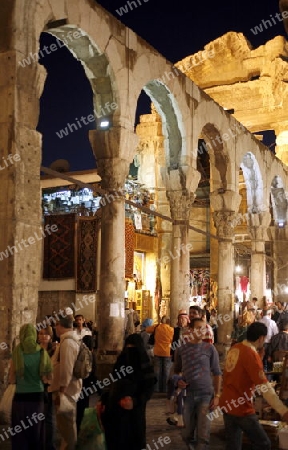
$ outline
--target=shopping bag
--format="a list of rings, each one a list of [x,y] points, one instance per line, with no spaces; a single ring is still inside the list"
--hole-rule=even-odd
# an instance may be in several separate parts
[[[84,416],[82,420],[78,437],[77,441],[76,450],[106,450],[105,434],[99,422],[98,416],[95,408],[86,408],[84,412]]]
[[[63,414],[72,412],[74,410],[75,404],[75,403],[72,398],[70,398],[66,395],[63,393],[61,393],[60,396],[60,403],[57,409],[58,414],[59,413],[63,413]]]
[[[4,390],[3,396],[0,402],[0,423],[11,425],[12,405],[13,400],[16,389],[16,384],[9,384],[5,391]]]

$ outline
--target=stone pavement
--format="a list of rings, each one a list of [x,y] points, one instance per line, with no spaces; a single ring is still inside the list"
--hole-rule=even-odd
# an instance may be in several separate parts
[[[168,416],[165,414],[166,400],[165,394],[159,394],[155,393],[147,405],[146,413],[147,421],[147,429],[146,433],[147,441],[147,445],[146,450],[187,450],[186,446],[182,440],[181,435],[181,430],[174,426],[170,426],[166,421]],[[225,450],[225,441],[224,428],[222,416],[218,419],[214,419],[211,423],[211,435],[209,449],[206,450]],[[11,450],[11,443],[9,439],[4,442],[0,440],[0,450]],[[97,400],[97,395],[90,397],[90,406],[94,406]],[[251,446],[243,443],[242,450],[251,450]],[[0,424],[0,433],[4,431],[7,426]],[[278,446],[272,445],[271,450],[278,450]],[[162,446],[157,440],[162,436]]]
[[[181,429],[167,424],[166,420],[168,416],[165,414],[166,398],[165,394],[154,394],[151,400],[148,402],[146,410],[147,424],[147,430],[146,434],[147,440],[147,450],[157,450],[157,445],[159,450],[187,450],[187,447],[181,437]],[[219,419],[214,419],[211,425],[211,436],[209,450],[224,450],[225,446],[224,431],[224,427],[222,417]],[[157,440],[160,436],[169,438],[172,441],[166,444],[161,447]]]
[[[170,426],[166,421],[168,416],[165,414],[166,400],[165,394],[157,394],[155,393],[150,401],[148,402],[146,411],[147,421],[147,430],[146,434],[147,438],[147,450],[187,450],[186,446],[182,440],[181,435],[181,430],[174,426]],[[220,420],[214,420],[211,425],[212,425],[211,441],[209,450],[224,450],[223,429],[223,422],[221,418]],[[9,439],[2,443],[0,439],[0,450],[11,450],[11,443]],[[166,444],[163,440],[163,446],[156,442],[160,436],[168,438],[172,441]],[[90,406],[94,406],[97,400],[97,395],[90,397]],[[1,430],[7,428],[4,426],[0,426]]]

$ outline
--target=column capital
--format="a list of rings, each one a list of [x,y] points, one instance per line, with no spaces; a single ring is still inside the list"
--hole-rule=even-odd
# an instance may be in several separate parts
[[[195,192],[198,186],[201,176],[199,172],[194,168],[186,165],[182,165],[177,169],[171,170],[164,167],[161,171],[161,175],[165,186],[167,191],[180,191],[187,190],[187,192]]]
[[[89,138],[97,163],[99,158],[117,158],[129,161],[131,163],[136,152],[136,148],[139,140],[138,136],[133,131],[120,126],[114,126],[110,129],[105,131],[97,130],[89,130]]]
[[[271,221],[271,216],[269,212],[265,211],[257,214],[249,213],[248,216],[248,228],[252,241],[263,241],[261,242],[268,240],[267,231]]]
[[[214,211],[213,216],[214,222],[217,232],[217,236],[222,239],[229,240],[233,240],[234,234],[234,230],[235,226],[237,223],[237,215],[238,214],[233,211],[227,211],[222,210],[218,211]]]
[[[210,194],[210,202],[211,206],[214,211],[220,211],[237,212],[239,209],[240,204],[242,199],[241,195],[237,192],[229,190],[224,191],[220,193],[218,189]]]
[[[221,192],[218,190],[210,194],[210,204],[213,210],[214,210],[213,215],[214,223],[217,230],[217,235],[222,239],[228,240],[232,240],[234,236],[234,229],[238,221],[238,211],[242,197],[237,192],[228,190]]]
[[[278,227],[280,226],[274,225],[273,226],[269,226],[268,233],[268,235],[269,239],[274,241],[275,242],[283,240],[283,239],[288,241],[288,226],[286,225],[285,227],[281,228]]]
[[[191,193],[186,190],[179,190],[175,191],[167,191],[167,196],[170,202],[170,206],[171,216],[173,220],[185,221],[188,222],[191,208],[195,198],[195,194]]]
[[[99,158],[97,161],[97,165],[98,173],[101,178],[101,187],[104,189],[113,190],[117,191],[123,189],[124,184],[127,176],[129,172],[129,165],[130,165],[129,161],[119,158],[114,157],[110,158]]]

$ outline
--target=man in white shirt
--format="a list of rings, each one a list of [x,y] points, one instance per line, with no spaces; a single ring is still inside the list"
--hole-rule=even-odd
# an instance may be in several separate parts
[[[91,331],[88,327],[84,326],[85,320],[84,316],[80,314],[78,315],[76,315],[75,318],[76,328],[74,328],[74,333],[78,340],[84,339],[82,338],[87,335],[93,336]]]
[[[76,405],[82,389],[82,379],[76,379],[73,373],[74,366],[79,352],[79,345],[75,337],[73,329],[73,315],[66,315],[59,318],[56,323],[56,332],[58,337],[60,337],[60,343],[52,357],[53,369],[53,377],[52,382],[48,390],[52,393],[54,403],[56,410],[56,417],[57,427],[61,437],[61,450],[74,450],[77,440],[76,417]]]
[[[277,324],[271,318],[272,312],[270,309],[266,310],[264,309],[262,313],[262,318],[258,321],[265,324],[267,328],[267,334],[264,341],[264,344],[269,344],[271,340],[272,337],[279,332]]]
[[[271,309],[267,309],[267,310],[264,309],[262,313],[262,317],[259,321],[260,323],[264,323],[265,326],[266,324],[267,330],[267,334],[265,338],[264,343],[265,354],[263,360],[263,364],[265,369],[267,370],[268,359],[268,355],[267,351],[270,343],[273,336],[279,333],[279,330],[277,325],[274,320],[271,319],[272,313]]]

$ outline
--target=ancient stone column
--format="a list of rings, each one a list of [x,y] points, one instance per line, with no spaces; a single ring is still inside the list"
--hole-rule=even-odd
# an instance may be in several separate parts
[[[173,220],[172,227],[171,249],[169,253],[169,257],[171,266],[170,291],[170,311],[171,323],[173,327],[177,320],[178,310],[180,309],[184,309],[188,310],[189,306],[190,278],[190,249],[193,245],[188,243],[188,230],[190,210],[195,198],[193,194],[184,190],[182,191],[168,191],[167,196],[170,202],[170,206],[171,216]]]
[[[139,138],[139,143],[137,147],[137,161],[139,165],[138,172],[138,181],[143,184],[148,188],[153,189],[155,193],[155,203],[157,212],[165,216],[170,216],[170,211],[169,202],[166,195],[166,189],[161,174],[161,167],[165,167],[166,163],[166,159],[164,145],[164,138],[162,128],[162,121],[153,104],[151,104],[151,114],[140,115],[140,122],[136,128],[136,133]],[[156,222],[157,238],[156,278],[156,292],[154,306],[151,317],[156,321],[165,309],[160,307],[162,300],[167,306],[170,296],[170,260],[169,253],[171,246],[171,223],[157,216]]]
[[[38,303],[38,294],[41,266],[41,248],[45,233],[42,227],[41,218],[40,177],[41,151],[41,134],[36,131],[39,114],[39,90],[42,90],[41,71],[36,63],[23,68],[19,63],[23,58],[24,51],[36,53],[38,42],[31,37],[25,44],[23,37],[18,36],[23,32],[18,29],[14,13],[17,9],[14,3],[6,4],[0,15],[0,63],[1,67],[0,86],[1,97],[0,128],[0,182],[1,186],[0,197],[0,311],[1,322],[0,339],[1,348],[0,353],[0,399],[7,380],[8,367],[13,342],[18,334],[20,326],[26,322],[35,323]],[[10,37],[13,29],[13,40]]]
[[[286,226],[280,229],[277,225],[269,227],[268,231],[269,237],[272,241],[273,273],[272,287],[273,293],[273,300],[287,301],[288,291],[288,265],[287,261],[288,247],[288,227]]]
[[[172,246],[171,242],[172,230],[172,224],[168,221],[157,217],[157,227],[158,253],[156,270],[159,275],[161,284],[162,298],[166,303],[169,303],[170,295],[171,265],[171,259],[170,254]],[[159,189],[156,193],[157,207],[157,211],[165,216],[170,216],[170,206],[169,201],[167,198],[166,191],[163,189]]]
[[[118,156],[123,145],[129,144],[126,140],[127,134],[125,129],[114,128],[106,132],[99,131],[90,133],[90,140],[96,155],[98,172],[101,178],[101,188],[108,192],[102,196],[101,203],[102,207],[101,226],[101,255],[99,301],[99,308],[97,316],[98,342],[97,374],[100,379],[106,376],[110,372],[115,361],[123,346],[124,330],[124,308],[125,274],[125,201],[123,188],[125,180],[128,174],[130,161]]]
[[[265,241],[268,239],[267,234],[267,228],[270,226],[271,216],[269,212],[262,212],[257,214],[249,213],[248,218],[248,228],[251,238],[251,268],[250,279],[251,297],[257,297],[259,307],[263,306],[262,303],[263,298],[266,294],[266,266]]]
[[[229,340],[233,327],[233,314],[234,292],[234,250],[233,246],[234,232],[234,228],[237,223],[237,212],[241,201],[241,197],[238,193],[231,191],[226,191],[220,194],[216,192],[211,194],[210,199],[211,206],[214,210],[213,217],[219,240],[218,261],[218,345],[223,345]]]

